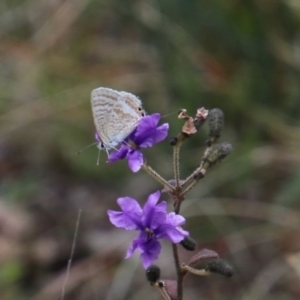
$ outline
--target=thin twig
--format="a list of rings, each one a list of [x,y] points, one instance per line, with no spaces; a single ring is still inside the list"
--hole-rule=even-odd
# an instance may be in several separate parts
[[[76,244],[79,227],[82,210],[80,209],[79,209],[77,218],[75,230],[73,240],[72,247],[71,251],[70,258],[68,261],[67,271],[65,280],[63,286],[61,296],[61,300],[63,300],[65,295],[65,290],[67,283],[67,282],[69,278],[72,261],[72,260],[74,256]]]

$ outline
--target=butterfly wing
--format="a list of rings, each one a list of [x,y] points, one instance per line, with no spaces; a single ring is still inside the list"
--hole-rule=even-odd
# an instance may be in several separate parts
[[[132,133],[137,126],[139,121],[145,114],[142,108],[142,104],[140,100],[134,95],[130,93],[124,92],[119,92],[119,97],[115,104],[109,117],[109,124],[113,125],[108,127],[108,133],[111,138],[111,143],[116,146],[121,142],[131,133]]]
[[[107,88],[99,88],[92,91],[91,101],[92,105],[92,110],[96,129],[106,149],[115,147],[127,137],[136,127],[140,118],[144,116],[145,112],[143,111],[141,101],[134,95],[130,93],[117,91]]]
[[[91,94],[91,104],[94,122],[96,130],[100,137],[104,145],[109,145],[109,136],[107,132],[107,124],[109,121],[109,117],[116,102],[119,96],[119,92],[108,88],[99,87],[101,88],[94,89]]]

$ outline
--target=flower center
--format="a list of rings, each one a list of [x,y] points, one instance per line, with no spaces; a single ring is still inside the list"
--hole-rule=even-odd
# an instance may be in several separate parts
[[[147,228],[146,227],[145,231],[147,234],[147,239],[150,239],[154,237],[154,233],[151,229]]]
[[[128,145],[133,149],[137,149],[138,147],[134,141],[130,140],[128,140]]]

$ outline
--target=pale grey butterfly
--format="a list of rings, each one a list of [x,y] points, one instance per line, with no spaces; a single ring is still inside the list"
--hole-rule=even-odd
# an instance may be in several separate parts
[[[100,149],[104,149],[108,152],[109,149],[114,149],[127,137],[134,131],[137,126],[140,119],[145,116],[145,111],[143,110],[141,101],[134,95],[130,93],[122,91],[117,91],[109,88],[99,87],[101,88],[94,89],[91,94],[91,104],[94,122],[95,124],[96,130],[101,140],[97,146]]]

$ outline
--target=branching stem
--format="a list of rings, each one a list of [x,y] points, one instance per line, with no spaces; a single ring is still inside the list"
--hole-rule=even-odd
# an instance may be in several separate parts
[[[181,195],[184,196],[192,189],[194,188],[199,181],[201,179],[205,176],[206,170],[204,169],[200,170],[198,171],[200,172],[194,172],[194,177],[192,178],[194,178],[192,182],[184,189]]]
[[[171,190],[169,191],[174,191],[174,187],[166,180],[159,174],[148,165],[147,164],[145,161],[142,167],[143,169],[157,181],[165,187],[167,187]]]

